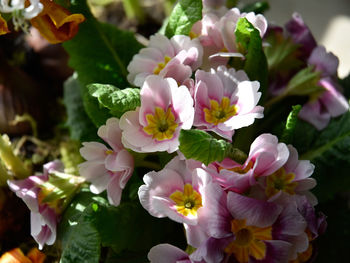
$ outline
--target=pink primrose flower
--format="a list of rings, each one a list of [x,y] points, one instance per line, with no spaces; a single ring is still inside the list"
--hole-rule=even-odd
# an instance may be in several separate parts
[[[203,64],[200,68],[207,70],[211,68],[215,68],[220,65],[226,65],[230,57],[243,57],[243,55],[238,52],[237,48],[235,32],[237,22],[240,18],[244,17],[258,29],[261,37],[265,34],[267,27],[267,20],[260,14],[256,15],[252,12],[248,13],[240,13],[239,9],[234,8],[227,11],[223,16],[220,13],[219,16],[212,12],[203,15],[203,19],[195,23],[192,28],[190,34],[191,38],[195,38],[198,37],[203,47]]]
[[[309,190],[316,186],[316,180],[310,177],[314,170],[314,165],[308,160],[299,160],[297,150],[292,146],[288,144],[289,156],[287,162],[280,168],[271,174],[258,179],[258,184],[251,189],[250,194],[261,199],[274,201],[280,198],[289,198],[295,195],[306,196],[313,205],[317,205],[317,199]]]
[[[232,192],[228,192],[214,198],[208,199],[208,209],[209,213],[202,213],[199,223],[210,236],[190,257],[197,260],[201,259],[207,262],[230,262],[234,260],[239,263],[254,262],[274,263],[288,262],[295,251],[303,251],[307,249],[307,237],[305,234],[306,222],[303,217],[296,208],[295,202],[284,206],[262,200],[258,200]]]
[[[138,193],[141,205],[152,215],[159,218],[168,217],[176,222],[183,223],[190,225],[196,225],[200,211],[204,209],[205,210],[206,195],[207,189],[211,187],[211,176],[201,168],[189,169],[187,161],[182,160],[178,157],[176,157],[164,167],[165,168],[158,172],[153,171],[146,174],[143,179],[145,184],[140,187]]]
[[[289,156],[289,151],[287,147],[284,143],[278,143],[278,140],[276,136],[269,134],[262,134],[255,139],[250,148],[249,156],[243,165],[239,164],[232,160],[227,158],[220,163],[211,163],[206,169],[211,175],[214,181],[220,184],[223,189],[233,191],[237,193],[243,193],[251,189],[252,186],[256,184],[259,177],[267,176],[275,172],[285,164]]]
[[[159,76],[153,75],[147,77],[141,90],[141,106],[134,111],[127,112],[121,117],[120,124],[122,131],[122,141],[125,147],[137,152],[147,152],[166,151],[170,153],[176,151],[179,145],[178,137],[181,129],[190,129],[193,123],[194,112],[193,101],[189,91],[186,86],[178,86],[175,80],[171,78],[164,79]]]
[[[219,66],[216,71],[213,69],[209,72],[198,70],[196,74],[195,103],[195,109],[194,126],[206,130],[213,131],[219,135],[231,141],[234,130],[251,125],[255,119],[263,117],[263,107],[257,105],[262,93],[258,92],[259,84],[257,81],[250,82],[244,71],[236,71],[233,69],[228,69],[223,66]]]
[[[320,80],[318,85],[324,88],[325,90],[319,97],[315,98],[311,98],[311,100],[305,104],[303,106],[298,116],[299,118],[312,124],[317,130],[321,130],[325,128],[329,123],[332,117],[337,117],[343,114],[349,110],[349,103],[343,95],[339,90],[335,81],[328,77]]]
[[[60,208],[58,204],[52,203],[49,204],[44,202],[45,194],[42,188],[43,184],[49,180],[49,174],[56,171],[59,172],[63,172],[63,164],[59,161],[54,161],[44,165],[44,173],[39,175],[34,175],[22,180],[9,180],[8,183],[10,189],[20,198],[26,203],[31,212],[31,234],[35,240],[39,245],[39,249],[42,249],[45,244],[52,245],[56,239],[56,232],[57,224],[59,220]]]
[[[151,248],[151,249],[148,254],[148,259],[149,259],[151,263],[191,263],[194,261],[191,261],[188,254],[182,250],[172,245],[168,244],[160,244]]]
[[[97,142],[84,142],[80,152],[83,158],[87,160],[79,165],[79,171],[81,176],[91,183],[90,188],[91,192],[98,194],[107,189],[108,201],[115,206],[119,205],[121,198],[122,191],[130,178],[133,172],[134,163],[133,158],[130,153],[126,150],[121,142],[121,138],[122,132],[119,126],[119,120],[116,118],[111,118],[107,120],[106,125],[101,126],[98,131],[98,135],[112,148],[107,148],[104,144]]]
[[[150,37],[150,42],[148,47],[141,49],[139,53],[134,56],[127,68],[129,72],[127,77],[129,82],[139,87],[143,85],[147,76],[152,75],[158,75],[164,78],[169,77],[174,78],[180,85],[191,76],[193,70],[197,69],[202,63],[203,50],[198,40],[191,40],[188,36],[178,35],[173,36],[170,40],[161,34],[157,34]]]

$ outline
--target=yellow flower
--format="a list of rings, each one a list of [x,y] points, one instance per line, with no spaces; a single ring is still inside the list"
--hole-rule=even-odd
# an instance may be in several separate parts
[[[60,43],[72,39],[77,33],[79,24],[83,22],[86,18],[81,14],[72,14],[66,9],[49,0],[41,0],[44,7],[43,11],[36,17],[30,20],[31,24],[38,29],[42,36],[52,44]]]
[[[0,35],[2,35],[6,34],[10,32],[8,28],[6,20],[0,15]]]

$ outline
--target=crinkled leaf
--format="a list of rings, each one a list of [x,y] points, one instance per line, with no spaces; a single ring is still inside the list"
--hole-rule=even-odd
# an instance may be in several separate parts
[[[61,262],[98,262],[100,259],[100,254],[101,246],[105,247],[109,247],[114,250],[113,257],[115,263],[117,258],[123,259],[128,252],[138,254],[137,258],[142,258],[142,262],[146,262],[147,254],[151,247],[157,244],[166,242],[182,246],[184,238],[181,225],[166,219],[160,219],[152,217],[147,211],[142,208],[138,202],[123,202],[117,208],[108,204],[105,198],[91,194],[88,190],[84,190],[78,194],[70,205],[66,210],[61,221],[59,231],[59,236],[62,241],[63,251]]]
[[[96,139],[97,135],[96,136],[97,130],[95,126],[91,121],[87,115],[84,109],[82,97],[80,88],[81,88],[76,75],[74,75],[65,82],[64,87],[64,96],[63,101],[65,105],[68,117],[66,123],[70,131],[70,135],[72,139],[76,140],[85,141],[92,141]]]
[[[119,117],[125,112],[130,110],[134,110],[138,106],[140,106],[140,90],[137,88],[128,88],[121,90],[116,87],[112,85],[104,84],[91,84],[87,87],[90,95],[98,100],[101,105],[109,109],[111,113],[115,116]]]
[[[187,35],[189,34],[193,24],[198,21],[202,19],[202,0],[180,0],[175,6],[171,14],[165,31],[165,35],[169,38],[175,35]]]
[[[291,138],[296,127],[296,125],[299,119],[298,118],[298,113],[299,113],[301,109],[301,105],[294,105],[296,106],[292,106],[292,110],[289,114],[287,118],[287,119],[284,130],[283,132],[281,141],[287,144],[288,144],[291,139]]]
[[[205,131],[197,130],[181,130],[179,139],[180,143],[179,149],[184,155],[188,159],[194,159],[199,161],[207,165],[212,162],[217,161],[222,161],[226,157],[231,145],[223,140],[218,140],[213,137]]]
[[[268,68],[267,61],[265,55],[263,51],[262,42],[259,32],[246,18],[240,18],[237,23],[235,33],[238,50],[245,55],[245,60],[243,68],[248,75],[251,81],[256,80],[260,82],[260,89],[263,95],[261,100],[262,102],[266,92],[268,80]]]

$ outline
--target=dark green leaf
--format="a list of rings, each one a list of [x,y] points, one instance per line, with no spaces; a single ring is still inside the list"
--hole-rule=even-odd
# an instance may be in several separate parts
[[[238,46],[238,50],[244,54],[245,54],[245,62],[243,68],[248,75],[251,81],[256,80],[260,82],[260,91],[262,91],[262,99],[259,101],[263,101],[266,93],[268,81],[268,67],[267,62],[262,46],[262,40],[258,30],[245,18],[240,18],[237,23],[235,32],[236,40]]]
[[[89,93],[92,97],[97,98],[100,104],[105,107],[109,109],[113,115],[119,117],[125,112],[130,110],[134,110],[138,106],[140,106],[140,90],[137,88],[128,88],[121,90],[117,88],[112,85],[102,84],[91,84],[87,86]]]
[[[302,121],[298,121],[295,130],[292,143],[298,150],[301,154],[301,159],[309,159],[315,166],[315,171],[313,176],[317,181],[317,185],[314,192],[321,202],[333,198],[337,192],[345,191],[350,188],[350,177],[348,176],[350,167],[350,111],[340,117],[332,119],[329,125],[323,131],[318,131],[312,126]]]
[[[241,10],[243,12],[249,13],[247,12],[253,12],[257,14],[261,14],[268,10],[269,10],[270,7],[268,2],[266,1],[256,1],[258,2],[250,3],[244,6]]]
[[[85,0],[78,1],[70,0],[70,11],[73,13],[81,13],[86,17],[86,21],[80,25],[78,34],[71,40],[62,44],[70,56],[69,64],[78,74],[78,78],[82,86],[82,94],[84,107],[88,115],[96,126],[104,124],[109,115],[108,110],[100,108],[96,100],[87,95],[86,85],[92,83],[97,83],[112,84],[117,86],[122,89],[128,86],[126,78],[127,72],[126,68],[135,53],[136,54],[142,46],[135,38],[133,33],[120,30],[111,25],[98,22],[91,13]]]
[[[339,80],[340,85],[342,86],[344,90],[344,94],[346,98],[350,99],[350,76],[349,74],[346,78]]]
[[[165,35],[170,38],[175,35],[187,35],[189,34],[193,24],[198,21],[202,19],[202,0],[181,0],[175,5],[174,9],[169,18],[169,20],[165,31]]]
[[[223,140],[218,140],[213,137],[205,131],[197,130],[181,130],[179,139],[180,143],[179,149],[184,155],[188,159],[194,159],[200,161],[206,165],[212,162],[217,161],[222,161],[226,157],[231,145]]]
[[[83,101],[81,96],[80,87],[76,74],[65,82],[64,87],[64,103],[66,107],[68,117],[66,124],[70,130],[70,134],[71,138],[75,140],[86,141],[91,141],[96,140],[97,134],[97,129],[91,121],[84,110]]]

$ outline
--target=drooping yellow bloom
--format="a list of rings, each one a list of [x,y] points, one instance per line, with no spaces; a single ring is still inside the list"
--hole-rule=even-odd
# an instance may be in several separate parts
[[[147,126],[143,128],[146,133],[150,135],[155,139],[159,141],[160,141],[173,138],[173,136],[178,125],[175,121],[175,117],[170,108],[168,108],[166,112],[161,108],[156,106],[154,115],[150,114],[147,114],[146,117],[148,124]]]
[[[229,254],[234,254],[239,263],[248,263],[250,256],[258,260],[264,259],[266,255],[266,245],[263,240],[272,240],[272,226],[262,228],[254,226],[246,226],[246,220],[241,220],[235,219],[231,221],[231,230],[235,236],[235,240],[228,245],[225,249],[225,252]]]
[[[226,121],[232,117],[237,114],[238,109],[237,105],[230,105],[230,99],[227,97],[223,97],[219,105],[218,101],[214,100],[210,100],[210,109],[206,108],[203,109],[203,110],[205,114],[205,119],[208,123],[212,123],[215,125],[217,125]]]
[[[44,6],[43,11],[36,17],[30,20],[31,24],[36,28],[37,28],[43,37],[53,44],[60,43],[72,39],[77,33],[79,24],[83,22],[86,18],[81,14],[72,14],[66,9],[50,0],[40,0]]]
[[[6,20],[0,15],[0,35],[2,35],[6,34],[10,32],[8,28]]]
[[[283,191],[287,193],[292,195],[295,194],[295,189],[298,183],[293,181],[295,177],[295,173],[288,173],[288,175],[283,167],[278,170],[272,174],[267,177],[266,182],[266,187],[265,192],[268,197],[270,197],[276,194],[280,191]]]
[[[10,251],[3,254],[0,259],[0,263],[43,263],[46,257],[46,255],[41,252],[36,248],[31,249],[27,255],[27,256],[24,255],[20,248],[15,248]]]
[[[202,199],[200,194],[195,190],[193,188],[191,184],[185,184],[183,192],[179,191],[178,190],[171,194],[170,197],[176,204],[176,208],[178,212],[185,216],[196,217],[197,213],[197,211],[201,206],[202,208]]]

